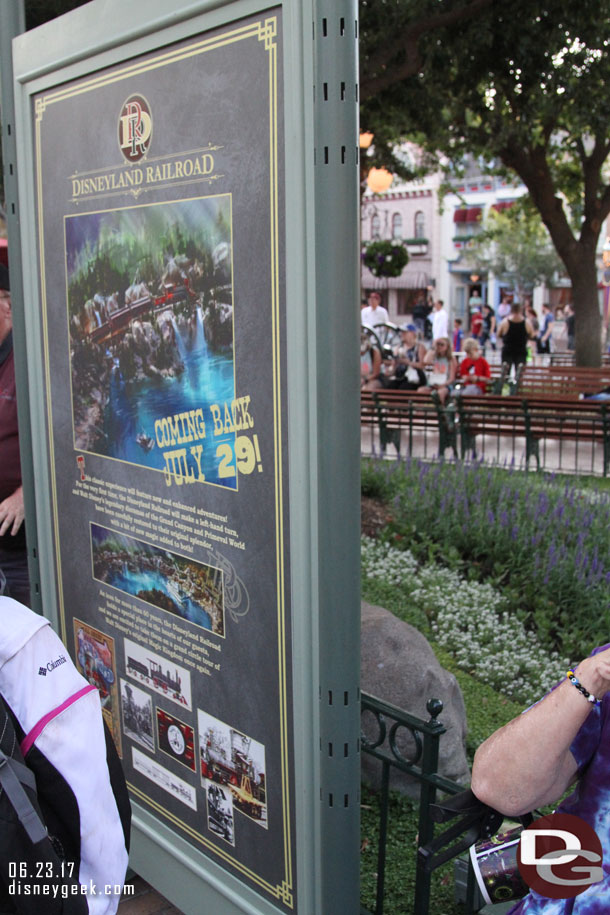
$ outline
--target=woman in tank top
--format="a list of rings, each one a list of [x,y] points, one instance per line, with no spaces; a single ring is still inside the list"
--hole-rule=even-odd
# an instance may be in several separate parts
[[[516,366],[525,363],[527,358],[527,346],[529,339],[533,338],[534,332],[530,322],[524,318],[520,305],[515,303],[511,305],[511,314],[502,321],[498,330],[498,336],[502,341],[502,362],[512,366]]]

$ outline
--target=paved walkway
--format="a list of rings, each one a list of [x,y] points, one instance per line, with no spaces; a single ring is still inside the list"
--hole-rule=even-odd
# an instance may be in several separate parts
[[[170,903],[140,877],[136,876],[128,883],[134,885],[134,895],[124,898],[118,909],[118,915],[184,915],[181,911]]]

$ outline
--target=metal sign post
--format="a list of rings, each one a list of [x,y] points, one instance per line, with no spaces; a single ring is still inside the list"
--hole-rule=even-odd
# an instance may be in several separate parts
[[[23,303],[22,264],[20,238],[20,213],[17,180],[17,148],[15,128],[15,112],[13,88],[12,39],[25,30],[25,14],[23,0],[8,0],[0,6],[0,83],[1,95],[0,110],[2,126],[2,152],[7,231],[9,246],[9,264],[11,276],[11,298],[13,334],[19,349],[25,339],[25,325]],[[31,588],[31,607],[39,612],[41,607],[37,554],[34,493],[34,476],[30,432],[30,403],[27,393],[28,387],[27,368],[24,360],[15,360],[15,374],[20,432],[21,464],[25,511],[29,520],[28,531],[28,559]]]
[[[83,675],[100,689],[104,714],[123,760],[134,807],[132,867],[186,913],[351,913],[358,910],[359,814],[359,552],[357,20],[353,0],[282,0],[270,7],[254,0],[96,1],[13,41],[22,249],[30,270],[24,271],[25,333],[20,343],[27,360],[36,509],[27,524],[37,529],[43,611],[55,622]]]

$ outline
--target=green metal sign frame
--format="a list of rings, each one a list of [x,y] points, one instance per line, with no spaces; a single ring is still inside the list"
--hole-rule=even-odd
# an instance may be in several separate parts
[[[61,498],[57,491],[55,453],[63,433],[50,402],[57,385],[50,367],[54,328],[47,325],[45,249],[53,250],[40,201],[54,192],[45,184],[39,139],[44,113],[75,86],[101,85],[103,73],[117,79],[146,60],[157,66],[162,57],[253,26],[273,59],[266,91],[279,100],[272,111],[271,212],[275,227],[276,295],[286,303],[273,314],[286,325],[273,331],[274,399],[284,405],[273,413],[286,427],[274,437],[275,496],[289,549],[276,561],[281,579],[286,565],[286,615],[278,633],[288,689],[284,698],[288,745],[282,755],[285,812],[280,844],[284,879],[274,887],[239,861],[239,853],[213,854],[135,793],[131,866],[185,913],[267,913],[293,911],[306,915],[351,914],[359,909],[359,617],[359,378],[357,350],[359,318],[357,68],[357,20],[355,0],[279,0],[271,5],[255,0],[97,0],[13,41],[13,66],[18,187],[16,221],[11,224],[10,246],[21,253],[23,318],[15,321],[15,345],[28,367],[19,380],[30,410],[21,410],[23,449],[31,456],[35,498],[28,497],[27,525],[41,607],[73,648],[74,631],[65,623],[57,557],[62,548]],[[84,188],[92,201],[96,187],[93,169],[87,183],[73,185],[73,201]],[[176,131],[183,125],[179,86],[175,86]],[[278,492],[277,466],[285,467],[286,487]],[[20,315],[21,288],[16,281],[14,309]],[[238,169],[248,177],[248,159],[242,158]],[[65,121],[63,131],[78,130],[80,125]],[[265,553],[265,542],[247,548]],[[256,313],[249,318],[256,336]]]

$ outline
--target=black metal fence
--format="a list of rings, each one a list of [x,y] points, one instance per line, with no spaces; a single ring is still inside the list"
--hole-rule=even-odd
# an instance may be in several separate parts
[[[438,774],[439,742],[446,729],[437,719],[443,708],[441,700],[430,699],[426,706],[431,719],[426,721],[363,692],[361,699],[361,711],[363,722],[361,742],[362,752],[376,758],[381,766],[380,813],[376,903],[373,915],[383,915],[384,907],[385,874],[388,831],[388,812],[391,769],[395,769],[408,774],[420,783],[419,821],[418,842],[420,847],[427,845],[433,838],[435,828],[429,807],[436,802],[437,791],[453,795],[464,791],[463,786]],[[413,915],[428,915],[431,889],[432,872],[418,854]],[[410,733],[413,749],[408,758],[403,754],[398,744],[400,733],[405,729]],[[362,908],[361,915],[372,915],[367,909]]]
[[[606,476],[610,470],[610,402],[591,400],[563,401],[559,398],[515,395],[458,396],[445,407],[436,404],[426,395],[396,391],[364,392],[361,396],[361,453],[372,456],[434,458],[444,454],[469,459],[473,457],[489,463],[556,472]]]

